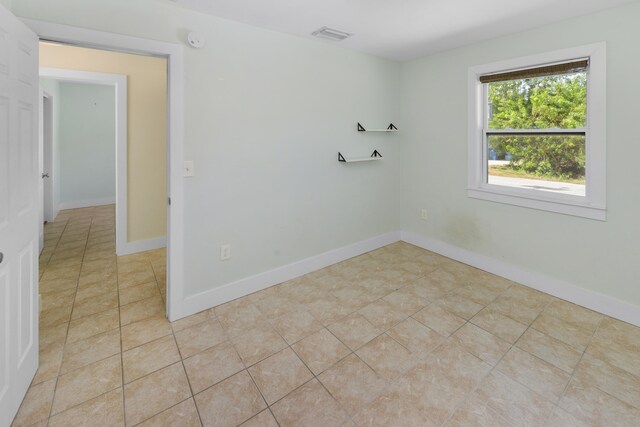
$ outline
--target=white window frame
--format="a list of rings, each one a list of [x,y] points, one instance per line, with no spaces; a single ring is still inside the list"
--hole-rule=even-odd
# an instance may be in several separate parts
[[[604,221],[606,217],[606,43],[603,42],[471,67],[468,72],[468,196],[473,198]],[[586,197],[562,194],[532,189],[527,189],[488,184],[487,179],[487,152],[484,128],[485,124],[484,114],[487,96],[485,87],[478,78],[483,75],[535,67],[585,58],[589,59],[587,94],[587,127],[579,130],[586,133]]]

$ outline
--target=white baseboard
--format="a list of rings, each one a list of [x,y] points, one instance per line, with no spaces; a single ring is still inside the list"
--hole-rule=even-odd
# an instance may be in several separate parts
[[[400,232],[391,232],[317,255],[249,277],[185,298],[182,304],[182,309],[179,313],[175,313],[175,320],[197,313],[204,310],[298,277],[345,260],[382,247],[400,240]]]
[[[528,271],[508,263],[434,239],[427,238],[403,231],[401,235],[401,240],[414,245],[508,279],[565,300],[640,327],[640,307],[607,295],[593,291],[540,273]]]
[[[91,199],[86,199],[70,202],[66,202],[60,203],[57,208],[58,210],[73,209],[88,207],[99,206],[104,205],[115,204],[115,196],[111,197],[107,197]]]
[[[130,242],[118,243],[117,242],[116,253],[118,256],[122,256],[157,249],[166,247],[166,237],[161,237],[157,238]]]

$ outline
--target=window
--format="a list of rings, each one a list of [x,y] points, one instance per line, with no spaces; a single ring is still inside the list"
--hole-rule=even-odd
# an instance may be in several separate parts
[[[602,220],[606,219],[605,187],[605,135],[605,45],[602,43],[470,68],[469,73],[469,197]]]

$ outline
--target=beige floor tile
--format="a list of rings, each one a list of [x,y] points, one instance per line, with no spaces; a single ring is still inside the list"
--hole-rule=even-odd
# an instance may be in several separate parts
[[[392,304],[393,307],[407,316],[412,315],[428,305],[429,301],[416,295],[414,287],[407,286],[397,290],[385,296],[383,299],[384,300]]]
[[[118,388],[97,397],[65,411],[54,416],[50,419],[49,426],[54,427],[81,426],[124,426],[124,412],[122,388]]]
[[[454,414],[446,425],[452,427],[511,427],[511,424],[504,419],[495,411],[489,407],[486,403],[481,401],[476,397],[465,401],[459,409]],[[557,424],[558,427],[563,424]]]
[[[228,342],[224,342],[208,349],[184,360],[184,364],[191,387],[194,393],[198,393],[203,390],[231,376],[244,369],[244,365],[232,344]]]
[[[30,386],[27,393],[12,424],[13,427],[30,426],[39,421],[47,419],[53,402],[56,380],[51,380]]]
[[[271,405],[290,392],[313,378],[313,374],[307,368],[293,351],[289,347],[256,364],[249,368],[249,372],[265,399],[267,404]]]
[[[46,325],[40,327],[40,343],[39,341],[41,351],[46,349],[50,347],[62,347],[65,342],[68,329],[68,324],[59,324],[61,325],[50,326]]]
[[[474,395],[492,409],[512,426],[520,426],[524,427],[535,426],[547,426],[546,421],[554,408],[554,404],[538,394],[530,390],[506,376],[494,370],[483,382]]]
[[[212,319],[209,311],[205,310],[196,314],[183,318],[171,323],[172,328],[174,332],[178,332],[188,328],[199,324]]]
[[[492,303],[490,307],[504,314],[521,323],[528,325],[536,318],[553,299],[553,298],[538,291],[533,290],[520,285],[514,285],[503,293]]]
[[[98,361],[120,353],[120,329],[113,329],[113,330],[79,341],[67,344],[64,350],[63,359],[60,373],[63,374]]]
[[[305,307],[315,318],[326,326],[336,322],[348,315],[352,313],[352,311],[338,300],[338,299],[331,295],[327,295],[305,305]]]
[[[470,322],[500,338],[512,344],[516,342],[528,327],[526,325],[518,322],[490,307],[486,307],[470,320]]]
[[[505,356],[497,366],[497,370],[545,397],[550,401],[556,403],[562,394],[570,379],[570,375],[558,368],[514,346]]]
[[[382,333],[382,332],[372,324],[362,315],[355,313],[337,322],[332,324],[327,327],[336,337],[354,351],[361,347]]]
[[[436,304],[448,311],[466,320],[468,320],[485,307],[459,294],[453,293],[437,300],[436,299]]]
[[[105,293],[117,292],[117,282],[114,281],[113,283],[107,283],[101,282],[90,285],[83,286],[79,286],[76,294],[75,301],[77,303],[79,303],[101,295]]]
[[[288,345],[273,328],[267,324],[254,325],[254,329],[241,335],[232,338],[233,344],[246,366],[250,366],[272,355],[286,347]]]
[[[62,362],[63,352],[63,345],[56,345],[40,350],[39,359],[39,364],[38,369],[32,382],[32,384],[36,384],[58,377],[59,371]]]
[[[60,306],[41,312],[39,317],[39,321],[40,325],[54,326],[62,324],[65,324],[69,322],[72,314],[72,306]]]
[[[508,352],[512,345],[471,323],[467,323],[452,335],[452,339],[463,347],[472,354],[493,366],[497,364],[500,359]]]
[[[70,322],[67,339],[67,343],[72,343],[78,341],[115,329],[119,327],[119,317],[118,308],[107,310],[107,311],[78,319]]]
[[[70,289],[59,292],[46,294],[42,294],[40,301],[40,308],[41,312],[45,312],[48,310],[60,307],[68,307],[73,306],[76,290],[74,289]]]
[[[351,351],[326,329],[322,329],[293,345],[292,348],[315,375],[319,374],[349,354]]]
[[[640,328],[625,323],[611,318],[605,318],[601,324],[587,349],[587,353],[614,366],[625,370],[633,374],[637,377],[640,377],[640,358],[636,355],[640,353]]]
[[[386,330],[398,323],[407,318],[408,315],[399,310],[390,302],[383,300],[379,300],[371,304],[370,304],[358,311],[364,317],[377,328],[382,330]]]
[[[56,293],[71,289],[76,289],[78,284],[77,279],[56,279],[52,280],[41,280],[39,284],[39,290],[41,294]]]
[[[356,354],[366,363],[373,368],[375,372],[387,381],[391,381],[399,376],[417,363],[418,357],[402,346],[386,334],[383,334],[356,351]]]
[[[542,333],[530,327],[516,343],[517,347],[522,349],[571,374],[581,358],[582,353],[569,345],[557,339]]]
[[[640,379],[624,370],[611,365],[587,354],[585,354],[575,371],[573,378],[582,384],[587,385],[592,385],[620,400],[640,410]]]
[[[572,323],[546,313],[542,313],[531,325],[534,329],[551,336],[570,345],[580,351],[584,351],[592,337],[594,331],[591,325]]]
[[[432,400],[432,402],[426,402],[438,415],[432,414],[429,418],[440,423],[453,411],[455,407],[472,389],[476,387],[479,383],[491,369],[491,367],[453,341],[449,341],[436,350],[425,360],[420,362],[403,376],[400,381],[410,393],[421,399]],[[439,401],[438,393],[449,394],[448,399],[444,402]]]
[[[391,426],[395,427],[424,426],[433,426],[436,424],[428,419],[428,412],[424,404],[425,402],[420,400],[418,396],[402,384],[396,383],[386,390],[377,398],[366,406],[352,418],[358,427],[384,427]]]
[[[144,300],[155,297],[159,296],[159,291],[156,281],[150,282],[122,289],[119,292],[119,302],[121,306]]]
[[[206,349],[214,346],[226,340],[226,337],[218,321],[213,319],[207,321],[185,329],[174,334],[183,359],[198,353]]]
[[[123,351],[125,351],[135,347],[157,339],[172,333],[171,325],[165,318],[150,318],[121,327],[122,347]]]
[[[125,384],[149,374],[181,360],[179,352],[173,336],[170,335],[159,339],[127,351],[122,354],[123,370]]]
[[[556,317],[569,322],[584,325],[590,327],[593,332],[600,323],[605,317],[601,314],[577,305],[561,300],[557,300],[550,303],[545,310],[546,314]]]
[[[378,375],[355,354],[351,354],[335,365],[322,373],[318,378],[331,394],[341,405],[346,412],[351,415],[355,414],[359,409],[379,395],[386,386],[386,381]]]
[[[126,305],[120,307],[120,312],[121,324],[124,326],[147,318],[156,317],[165,317],[166,309],[165,305],[160,296],[158,295],[153,297]]]
[[[241,425],[241,427],[279,427],[269,409],[265,409],[257,415],[252,418]]]
[[[558,407],[556,407],[551,415],[547,421],[549,426],[575,427],[588,427],[589,424],[582,422],[566,411]]]
[[[56,389],[52,410],[52,414],[57,414],[76,405],[101,395],[106,392],[122,386],[122,376],[120,355],[116,355],[109,358],[81,368],[77,369],[59,377]]]
[[[141,427],[195,427],[200,427],[201,425],[200,419],[194,402],[192,398],[190,398],[152,417],[139,425]]]
[[[215,312],[224,330],[231,338],[251,331],[256,324],[260,324],[266,322],[266,318],[255,305],[251,304],[248,299],[241,302],[232,302],[216,308]]]
[[[610,425],[636,427],[640,418],[640,411],[604,392],[595,387],[588,385],[584,385],[576,381],[572,380],[559,404],[560,408],[565,410],[578,420],[590,426],[606,426]]]
[[[190,397],[191,393],[182,363],[179,362],[152,373],[133,382],[125,385],[124,389],[126,421],[127,425],[133,425],[143,421],[165,410]]]
[[[75,303],[73,307],[72,320],[98,313],[118,307],[118,292],[109,292],[94,297],[90,299],[86,299]]]
[[[306,337],[323,328],[323,325],[314,318],[309,312],[301,310],[296,310],[279,317],[271,321],[271,324],[278,333],[290,344],[292,344]]]
[[[351,311],[359,310],[375,300],[376,298],[372,296],[363,288],[354,284],[353,285],[344,287],[330,293],[336,297],[341,304]]]
[[[464,319],[449,312],[435,304],[431,304],[412,316],[416,320],[440,334],[446,337],[452,334],[463,325],[467,322]]]
[[[333,398],[315,378],[301,387],[297,389],[275,404],[271,408],[276,419],[281,427],[305,426],[306,427],[331,427],[343,425],[347,419],[347,415]]]
[[[205,427],[231,427],[236,426],[248,420],[266,408],[266,404],[256,386],[247,371],[242,371],[233,376],[196,395],[195,401],[202,420]]]
[[[121,289],[153,281],[155,281],[155,275],[152,268],[150,264],[131,271],[121,272],[121,268],[122,267],[118,266],[118,284]]]
[[[425,357],[444,341],[444,337],[412,318],[408,318],[387,331],[388,335],[418,357]]]
[[[510,286],[510,284],[502,284],[498,278],[498,282],[491,281],[487,282],[479,282],[471,284],[467,284],[455,290],[455,293],[484,306],[488,305],[494,301],[504,290]]]

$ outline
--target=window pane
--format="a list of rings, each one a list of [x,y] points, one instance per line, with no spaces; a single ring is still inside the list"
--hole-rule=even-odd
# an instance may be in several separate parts
[[[487,136],[488,154],[487,183],[495,185],[539,190],[571,195],[585,196],[585,135],[535,135],[495,134]]]
[[[587,85],[587,76],[585,72],[570,74],[514,80],[492,83],[488,83],[488,106],[487,110],[489,129],[536,129],[555,128],[568,129],[586,127]]]

